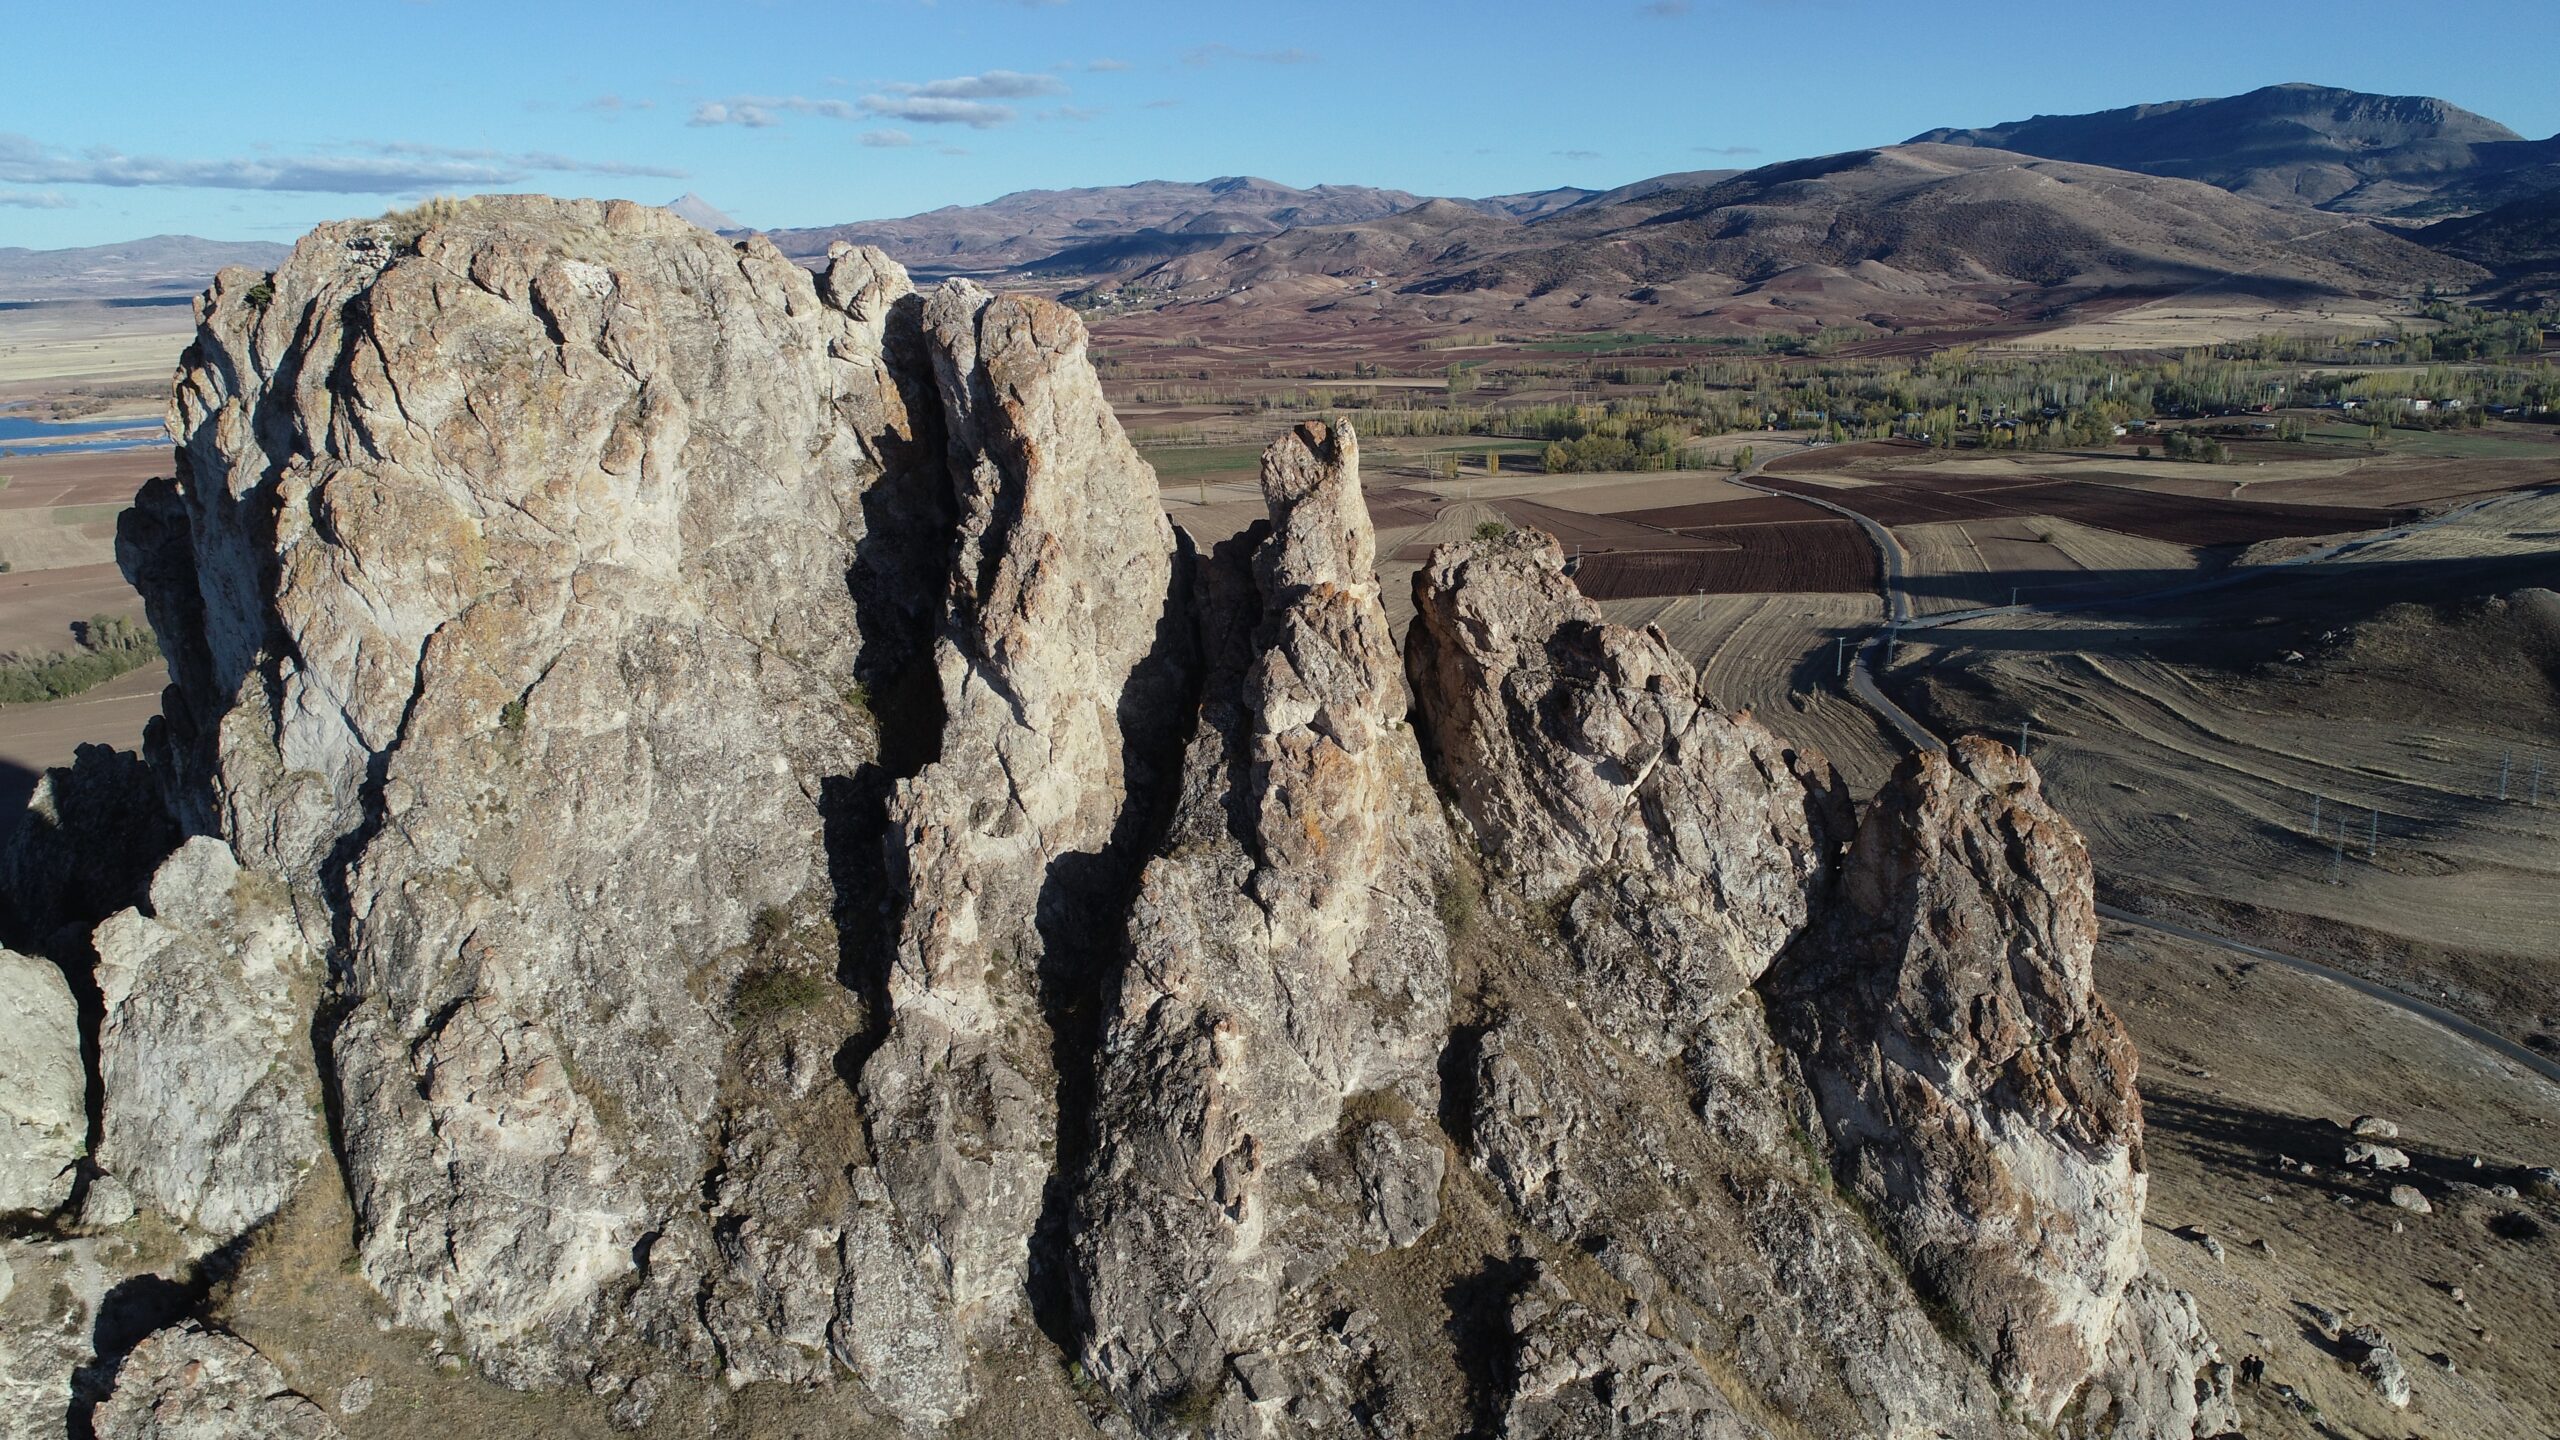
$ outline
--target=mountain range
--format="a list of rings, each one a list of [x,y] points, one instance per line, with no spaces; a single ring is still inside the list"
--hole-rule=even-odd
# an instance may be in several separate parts
[[[1354,309],[1461,322],[1500,308],[1537,323],[1610,324],[1653,313],[1793,329],[1845,320],[1901,323],[1987,317],[2025,296],[2237,284],[2255,295],[2392,294],[2429,283],[2455,290],[2549,270],[2552,195],[2560,192],[2560,136],[2539,141],[2443,100],[2285,83],[2242,94],[1925,132],[1902,144],[1762,166],[1662,174],[1603,191],[1571,186],[1492,197],[1436,197],[1361,185],[1294,186],[1254,176],[1031,191],[899,218],[765,232],[785,254],[817,267],[838,242],[878,246],[924,277],[961,274],[1118,308],[1213,303],[1229,311]],[[284,247],[158,238],[76,251],[0,250],[0,300],[185,293],[223,264],[275,265]],[[667,207],[708,230],[745,233],[726,213],[690,193]]]

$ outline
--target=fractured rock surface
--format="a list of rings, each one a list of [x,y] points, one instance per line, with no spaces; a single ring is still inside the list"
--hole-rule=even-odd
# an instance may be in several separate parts
[[[847,1320],[859,1346],[894,1346],[960,1322],[989,1330],[1016,1314],[1024,1298],[1030,1243],[1055,1157],[1057,1069],[1048,1012],[1058,995],[1089,987],[1118,916],[1130,845],[1179,706],[1189,634],[1171,608],[1177,547],[1151,472],[1122,433],[1085,358],[1082,323],[1061,306],[953,283],[931,297],[923,321],[946,414],[957,517],[944,620],[933,646],[946,715],[938,756],[890,799],[889,881],[905,903],[887,981],[889,1032],[863,1069],[862,1092],[887,1199],[906,1242],[923,1258],[927,1305]],[[919,1403],[946,1414],[959,1397],[946,1393]]]
[[[218,1240],[236,1236],[279,1209],[302,1174],[325,1153],[309,1036],[320,971],[276,882],[240,868],[222,841],[197,836],[164,860],[151,883],[148,908],[123,911],[100,924],[94,938],[105,1015],[100,1029],[101,1073],[106,1092],[98,1163],[141,1201]]]
[[[1703,692],[1696,668],[1658,631],[1610,625],[1565,575],[1557,542],[1537,532],[1516,531],[1500,538],[1443,547],[1414,579],[1416,613],[1405,657],[1438,774],[1453,792],[1497,872],[1514,881],[1530,904],[1551,907],[1588,969],[1588,997],[1630,1038],[1670,1017],[1708,1014],[1755,981],[1806,923],[1845,828],[1825,762],[1789,751],[1756,722],[1717,713]],[[1676,1051],[1679,1039],[1666,1032],[1644,1048]]]
[[[1984,1360],[2019,1404],[2049,1421],[2098,1365],[2125,1291],[2142,1267],[2141,1214],[2146,1191],[2133,1045],[2093,989],[2091,958],[2096,932],[2092,872],[2080,835],[2045,802],[2033,767],[1997,743],[1971,738],[1911,758],[1867,811],[1849,854],[1831,929],[1783,980],[1842,1181],[1866,1204],[1920,1284],[1963,1317]]]
[[[339,1440],[342,1432],[316,1403],[290,1389],[273,1363],[237,1337],[190,1323],[149,1336],[122,1361],[113,1393],[99,1405],[94,1417],[98,1440]]]
[[[1229,1357],[1245,1355],[1259,1392],[1312,1434],[1349,1419],[1325,1411],[1320,1382],[1281,1385],[1288,1364],[1261,1352],[1324,1317],[1316,1281],[1348,1252],[1410,1245],[1437,1220],[1444,1155],[1434,1126],[1434,1064],[1448,1024],[1449,961],[1434,898],[1450,867],[1447,835],[1409,729],[1400,667],[1376,588],[1371,524],[1360,496],[1356,437],[1347,425],[1304,424],[1265,452],[1261,483],[1271,519],[1206,561],[1199,587],[1209,668],[1169,835],[1141,880],[1117,1002],[1105,1022],[1092,1172],[1081,1200],[1078,1249],[1088,1364],[1135,1407],[1219,1387]]]
[[[74,1163],[85,1150],[87,1134],[86,1089],[76,1003],[62,971],[50,961],[0,949],[0,1212],[50,1212],[70,1198]]]

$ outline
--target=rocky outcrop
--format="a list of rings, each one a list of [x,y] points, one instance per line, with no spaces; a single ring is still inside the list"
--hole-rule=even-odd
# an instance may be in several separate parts
[[[1911,758],[1867,811],[1848,856],[1836,916],[1780,980],[1841,1182],[1889,1237],[1923,1293],[1943,1305],[2019,1407],[2049,1422],[2100,1363],[2128,1285],[2142,1268],[2141,1219],[2145,1188],[2133,1045],[2093,989],[2091,960],[2096,931],[2092,874],[2082,838],[2044,799],[2033,767],[2003,746],[1971,738]]]
[[[1570,583],[1551,538],[1520,532],[1443,547],[1417,577],[1407,664],[1436,772],[1473,828],[1506,904],[1514,896],[1538,955],[1506,989],[1509,1013],[1475,1043],[1467,1136],[1472,1160],[1537,1235],[1596,1260],[1657,1331],[1696,1353],[1727,1353],[1748,1380],[1817,1430],[1966,1433],[1989,1397],[1908,1302],[1893,1266],[1791,1160],[1813,1105],[1770,1032],[1754,983],[1817,915],[1848,818],[1822,758],[1786,751],[1757,723],[1715,711],[1691,666],[1660,633],[1609,625]],[[1660,1342],[1610,1321],[1571,1325],[1573,1365],[1550,1385],[1523,1370],[1513,1402],[1518,1423],[1606,1433],[1611,1411],[1589,1395],[1601,1356],[1655,1354]],[[1735,1326],[1740,1313],[1789,1314],[1787,1333]],[[1639,1420],[1629,1411],[1613,1423],[1683,1426],[1695,1418]],[[1585,1296],[1558,1313],[1599,1313],[1605,1301]],[[1653,1067],[1680,1058],[1676,1083]]]
[[[1609,625],[1563,572],[1563,553],[1550,536],[1517,530],[1499,538],[1441,548],[1413,581],[1416,611],[1405,658],[1437,774],[1466,814],[1495,871],[1553,916],[1583,967],[1582,999],[1649,1054],[1680,1049],[1679,1020],[1710,1013],[1756,980],[1806,923],[1846,827],[1830,768],[1819,756],[1788,751],[1757,723],[1714,710],[1691,663],[1658,631]]]
[[[342,1433],[317,1404],[290,1389],[275,1365],[250,1345],[231,1335],[190,1323],[151,1335],[126,1356],[118,1370],[114,1391],[97,1407],[94,1417],[97,1440],[338,1440]]]
[[[2107,1440],[2180,1440],[2237,1433],[2242,1427],[2233,1392],[2234,1370],[2205,1329],[2193,1298],[2146,1271],[2127,1287],[2097,1373],[2080,1399],[2082,1433]]]
[[[279,1208],[303,1173],[325,1153],[309,1030],[320,987],[320,962],[305,944],[280,884],[239,867],[222,841],[198,836],[162,863],[151,884],[147,910],[125,910],[100,925],[94,938],[104,1014],[100,1031],[100,1072],[105,1091],[98,1162],[140,1201],[219,1241],[238,1235]]]
[[[316,231],[271,278],[226,271],[207,295],[173,406],[181,473],[146,490],[120,547],[168,649],[174,684],[149,748],[183,824],[226,839],[246,872],[294,891],[305,940],[332,955],[336,996],[320,1010],[366,1273],[406,1324],[452,1329],[480,1364],[520,1384],[570,1379],[633,1331],[689,1368],[714,1364],[714,1331],[756,1307],[698,1304],[700,1292],[767,1285],[774,1261],[706,1180],[738,1149],[836,1174],[859,1152],[845,1126],[749,1138],[723,1126],[734,1047],[769,1014],[742,994],[825,995],[838,965],[831,825],[881,749],[864,688],[882,690],[921,651],[932,599],[913,577],[948,496],[914,303],[894,266],[862,252],[841,256],[823,285],[763,245],[732,246],[647,207],[501,198]],[[828,1006],[834,1051],[862,1025],[858,1006]]]
[[[1677,1344],[1650,1334],[1625,1319],[1598,1315],[1550,1277],[1543,1275],[1513,1304],[1510,1323],[1519,1339],[1511,1367],[1517,1377],[1501,1430],[1507,1440],[1766,1440],[1767,1430],[1741,1419],[1700,1362]]]
[[[1058,1071],[1050,1013],[1093,985],[1119,917],[1186,678],[1188,627],[1173,605],[1176,546],[1150,471],[1121,432],[1085,359],[1082,324],[1064,307],[953,283],[934,294],[923,317],[947,422],[958,522],[934,658],[946,713],[938,755],[890,799],[889,885],[904,907],[886,981],[889,1031],[862,1071],[862,1094],[887,1200],[906,1244],[924,1260],[925,1303],[841,1318],[857,1349],[903,1346],[955,1325],[991,1331],[1021,1311],[1033,1234],[1056,1155]],[[913,1406],[917,1414],[950,1414],[959,1395],[939,1392]]]
[[[335,1243],[341,1178],[384,1363],[415,1347],[606,1423],[731,1429],[808,1411],[847,1431],[1177,1434],[2015,1434],[2001,1400],[2044,1420],[2086,1379],[2126,1440],[2215,1424],[2228,1393],[2190,1303],[2139,1277],[2141,1181],[2130,1047],[2089,993],[2086,856],[2005,751],[1963,746],[1898,780],[1855,841],[1827,765],[1720,711],[1664,636],[1604,624],[1543,536],[1483,538],[1433,558],[1403,657],[1387,623],[1350,428],[1304,424],[1265,454],[1266,524],[1197,556],[1109,410],[1072,312],[956,281],[923,296],[878,252],[843,249],[821,277],[648,208],[510,197],[322,228],[272,277],[227,271],[205,298],[172,410],[180,473],[139,496],[118,543],[168,651],[172,684],[152,735],[132,872],[42,923],[97,965],[104,1138],[68,1248],[12,1247],[78,1305],[10,1303],[47,1392],[70,1365],[102,1379],[165,1309],[110,1337],[109,1295],[194,1307],[221,1267],[95,1257],[92,1231],[283,1267]],[[226,1333],[168,1330],[127,1356],[100,1434],[329,1433],[269,1364]],[[325,1357],[242,1321],[298,1378],[356,1395]],[[63,819],[30,875],[101,838]],[[50,1210],[70,1155],[19,1166]],[[99,785],[144,778],[130,761],[82,760]],[[181,1222],[124,1226],[131,1197]]]
[[[49,961],[0,948],[0,1213],[51,1212],[70,1198],[76,1162],[84,1152],[87,1138],[86,1085],[75,1000],[61,970]]]
[[[1207,560],[1199,584],[1208,670],[1168,836],[1146,868],[1129,925],[1129,952],[1103,1032],[1091,1166],[1079,1205],[1076,1254],[1087,1367],[1139,1414],[1225,1404],[1301,1434],[1337,1433],[1351,1421],[1339,1378],[1315,1372],[1311,1337],[1337,1305],[1322,1280],[1348,1254],[1412,1245],[1438,1218],[1444,1147],[1433,1124],[1435,1060],[1448,1024],[1450,959],[1434,899],[1451,866],[1447,834],[1404,714],[1408,704],[1374,572],[1372,527],[1360,495],[1357,438],[1347,425],[1304,424],[1264,453],[1260,482],[1271,519]]]

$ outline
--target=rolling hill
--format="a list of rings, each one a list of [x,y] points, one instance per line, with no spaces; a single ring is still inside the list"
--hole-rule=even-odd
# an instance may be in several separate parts
[[[1965,146],[1925,144],[1857,151],[1763,167],[1728,178],[1627,187],[1623,200],[1594,199],[1525,223],[1440,201],[1381,220],[1306,228],[1176,257],[1089,292],[1091,298],[1215,301],[1229,305],[1320,302],[1347,294],[1445,315],[1453,302],[1544,310],[1620,303],[1687,314],[1793,310],[1797,322],[1942,313],[1950,301],[2043,292],[2053,296],[2234,284],[2257,294],[2361,293],[2476,281],[2482,272],[2356,217],[2307,217],[2200,183]]]

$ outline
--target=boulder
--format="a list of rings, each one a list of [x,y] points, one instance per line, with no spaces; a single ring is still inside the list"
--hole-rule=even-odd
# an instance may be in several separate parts
[[[1624,1318],[1597,1314],[1549,1276],[1542,1274],[1512,1304],[1510,1323],[1518,1342],[1509,1368],[1516,1377],[1500,1432],[1513,1440],[1767,1440],[1768,1430],[1737,1415],[1714,1379],[1693,1355]]]
[[[2358,1140],[2345,1147],[2343,1161],[2347,1167],[2368,1167],[2379,1172],[2394,1172],[2408,1169],[2411,1163],[2410,1158],[2404,1151],[2393,1147]]]
[[[342,1433],[318,1404],[290,1389],[274,1363],[237,1337],[190,1322],[150,1335],[119,1363],[113,1391],[98,1405],[93,1417],[98,1440],[340,1440]]]
[[[310,1027],[321,975],[281,883],[241,868],[223,841],[199,835],[170,854],[152,878],[146,906],[108,917],[92,936],[104,1013],[99,1040],[103,1103],[98,1161],[132,1196],[215,1240],[229,1240],[275,1212],[325,1150]]]
[[[87,1139],[86,1079],[75,999],[61,970],[49,961],[0,948],[0,1213],[55,1211],[70,1197],[75,1163],[85,1151]]]

